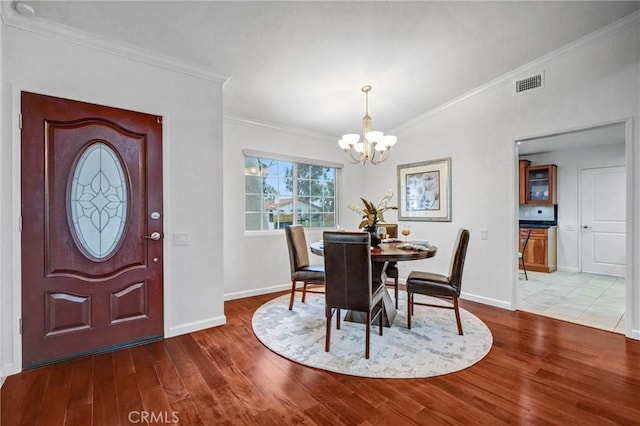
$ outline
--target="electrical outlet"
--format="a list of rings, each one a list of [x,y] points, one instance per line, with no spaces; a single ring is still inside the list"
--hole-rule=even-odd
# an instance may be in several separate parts
[[[483,240],[487,240],[488,238],[488,230],[486,229],[482,229],[480,232],[480,239]]]

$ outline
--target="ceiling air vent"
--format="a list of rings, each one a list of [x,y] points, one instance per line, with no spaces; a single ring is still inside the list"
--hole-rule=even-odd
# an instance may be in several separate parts
[[[544,87],[544,72],[537,73],[538,74],[518,80],[514,80],[514,95],[520,93],[538,88]]]

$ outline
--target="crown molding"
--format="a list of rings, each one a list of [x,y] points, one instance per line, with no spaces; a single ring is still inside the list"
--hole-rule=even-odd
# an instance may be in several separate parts
[[[0,6],[0,14],[3,25],[68,42],[85,47],[156,67],[224,85],[231,77],[208,67],[178,59],[174,57],[108,38],[61,24],[46,20],[37,16],[26,17],[19,14],[11,7],[12,2],[1,1]]]
[[[637,28],[640,24],[640,11],[635,12],[570,43],[559,48],[537,59],[500,76],[454,99],[411,119],[391,130],[391,132],[396,134],[401,131],[411,127],[451,107],[485,91],[499,84],[509,81],[532,69],[538,69],[542,67],[544,63],[561,56],[578,47],[594,43],[607,38],[628,27],[633,27]]]
[[[303,136],[310,137],[327,141],[338,141],[335,136],[323,133],[292,127],[282,125],[269,122],[266,122],[231,114],[223,114],[223,121],[245,126],[250,127],[273,130],[296,134]]]

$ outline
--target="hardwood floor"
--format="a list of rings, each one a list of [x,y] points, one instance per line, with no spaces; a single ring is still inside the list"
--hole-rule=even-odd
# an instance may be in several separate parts
[[[1,424],[76,425],[180,424],[187,425],[254,425],[319,424],[323,425],[498,424],[640,424],[640,343],[620,335],[523,312],[512,312],[461,300],[462,306],[483,320],[493,332],[494,344],[488,356],[475,365],[458,373],[427,379],[393,380],[357,378],[309,368],[286,360],[268,350],[254,337],[251,327],[252,313],[263,303],[273,298],[273,294],[226,302],[227,325],[140,346],[38,368],[8,377],[1,391]]]

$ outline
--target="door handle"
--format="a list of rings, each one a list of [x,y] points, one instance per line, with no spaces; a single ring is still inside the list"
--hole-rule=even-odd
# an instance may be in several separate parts
[[[591,229],[591,226],[585,225],[583,225],[582,228],[585,229]]]
[[[142,238],[144,238],[156,241],[160,239],[161,238],[161,234],[158,232],[153,232],[151,235],[147,236],[142,236]]]

